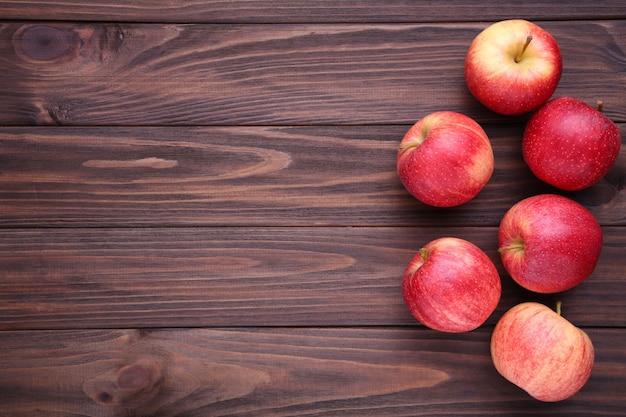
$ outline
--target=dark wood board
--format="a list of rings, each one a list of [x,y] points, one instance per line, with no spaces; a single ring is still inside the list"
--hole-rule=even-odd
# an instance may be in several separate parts
[[[626,405],[625,333],[621,329],[587,329],[596,351],[597,364],[587,384],[573,400],[555,403],[539,403],[498,375],[489,358],[490,329],[482,329],[469,333],[444,335],[425,329],[393,328],[318,328],[254,329],[230,328],[226,329],[190,329],[145,331],[128,330],[29,332],[1,332],[0,342],[5,348],[0,363],[4,378],[0,379],[3,402],[13,417],[86,415],[99,417],[120,416],[283,416],[306,415],[342,416],[447,416],[451,415],[514,416],[622,416]]]
[[[420,325],[411,316],[403,303],[400,287],[401,276],[409,261],[424,244],[439,237],[454,236],[469,240],[487,252],[500,271],[504,289],[501,303],[488,322],[493,324],[505,310],[520,302],[532,300],[554,305],[561,299],[564,314],[575,323],[588,326],[626,326],[626,308],[621,293],[624,283],[623,251],[626,239],[621,227],[605,227],[603,253],[594,274],[576,288],[557,295],[539,296],[524,291],[507,276],[497,255],[497,228],[477,227],[473,228],[337,227],[237,228],[66,229],[5,230],[0,236],[0,273],[4,278],[0,284],[0,328],[21,329],[103,328],[112,327],[291,326],[375,326]]]
[[[269,3],[264,0],[195,1],[141,0],[112,2],[73,0],[59,2],[51,0],[28,1],[24,0],[0,1],[0,16],[6,20],[41,19],[75,21],[110,21],[151,22],[246,23],[349,22],[353,23],[374,22],[396,23],[409,22],[455,22],[500,20],[514,17],[535,20],[557,19],[563,20],[626,18],[626,6],[620,0],[605,0],[601,2],[591,2],[584,0],[569,0],[565,5],[557,2],[527,1],[503,5],[484,0],[469,2],[464,0],[440,1],[382,0],[364,0],[356,2],[348,0],[274,0]]]
[[[412,124],[422,115],[437,110],[459,111],[482,122],[490,121],[510,124],[513,119],[496,116],[477,103],[465,86],[463,64],[471,40],[486,27],[487,23],[423,24],[339,24],[249,25],[152,24],[11,22],[0,24],[0,95],[8,98],[0,103],[0,124],[89,125],[247,125]],[[564,70],[556,95],[570,95],[594,105],[599,99],[605,103],[605,113],[615,121],[626,121],[626,98],[621,87],[626,85],[623,42],[626,37],[626,23],[620,20],[594,21],[544,22],[543,26],[555,36],[562,50]]]
[[[609,175],[595,186],[582,192],[565,193],[544,184],[531,173],[521,157],[522,125],[484,125],[494,148],[495,170],[489,183],[476,199],[465,205],[449,209],[432,208],[417,201],[404,190],[396,173],[397,146],[409,126],[332,126],[234,127],[36,128],[28,127],[0,128],[0,170],[0,225],[14,227],[53,226],[103,227],[138,226],[364,226],[497,226],[505,212],[516,202],[528,196],[541,193],[560,193],[575,199],[589,208],[603,225],[626,225],[626,145]],[[626,139],[626,125],[620,124],[622,134]]]

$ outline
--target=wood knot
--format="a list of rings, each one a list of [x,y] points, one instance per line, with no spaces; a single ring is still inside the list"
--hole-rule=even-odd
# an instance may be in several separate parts
[[[127,408],[140,409],[151,402],[159,393],[164,376],[161,364],[157,361],[148,360],[144,359],[94,377],[83,384],[84,391],[96,402],[105,406],[122,406]]]
[[[153,370],[147,368],[147,367],[137,364],[133,364],[124,367],[118,371],[117,380],[117,387],[124,390],[135,391],[140,391],[147,387],[152,383],[153,375]]]
[[[31,60],[42,61],[50,61],[69,60],[74,58],[80,48],[80,37],[78,33],[69,26],[34,25],[23,27],[17,31],[13,38],[14,45],[18,54]]]

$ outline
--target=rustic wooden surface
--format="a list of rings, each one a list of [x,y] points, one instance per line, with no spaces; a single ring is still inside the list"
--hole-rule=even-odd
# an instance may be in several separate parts
[[[626,5],[621,1],[528,2],[494,6],[492,2],[332,1],[175,1],[110,2],[0,1],[0,416],[410,416],[467,415],[626,416],[626,148],[608,177],[586,191],[564,194],[586,205],[600,221],[606,239],[596,272],[580,286],[559,295],[540,296],[520,289],[506,274],[497,254],[497,226],[508,207],[528,195],[557,191],[535,179],[521,158],[520,139],[527,116],[501,117],[486,110],[472,98],[464,85],[462,63],[470,40],[491,22],[509,18],[533,19],[555,35],[563,51],[564,73],[556,95],[571,95],[592,104],[601,98],[607,115],[626,133]],[[563,315],[588,332],[596,347],[596,364],[589,383],[574,398],[554,404],[537,402],[498,375],[489,358],[489,338],[495,322],[507,308],[527,299],[552,304],[563,300]],[[503,297],[494,315],[478,330],[460,335],[429,331],[411,317],[400,298],[400,276],[411,257],[425,242],[444,235],[463,237],[482,247],[498,266],[503,282]],[[408,196],[395,175],[396,146],[409,126],[428,112],[447,109],[474,116],[490,135],[496,159],[494,177],[474,201],[454,209],[430,209]]]

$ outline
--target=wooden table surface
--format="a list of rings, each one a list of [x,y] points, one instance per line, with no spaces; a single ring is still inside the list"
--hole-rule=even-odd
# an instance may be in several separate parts
[[[486,0],[444,2],[316,0],[145,1],[107,2],[0,0],[0,416],[523,416],[625,416],[626,408],[626,148],[607,177],[587,191],[563,193],[536,180],[522,160],[520,142],[527,115],[509,118],[489,112],[469,94],[463,79],[463,58],[472,39],[491,22],[512,18],[531,19],[551,32],[562,47],[564,72],[555,96],[570,95],[594,105],[599,98],[626,138],[626,5],[622,0],[531,2],[497,6]],[[586,205],[603,225],[604,244],[599,264],[588,281],[562,294],[542,296],[520,289],[505,272],[496,250],[499,220],[510,206],[526,196],[548,192],[564,194]],[[557,403],[540,403],[502,378],[491,364],[488,345],[495,321],[511,306],[526,300],[563,304],[563,315],[590,335],[596,350],[596,364],[588,384],[573,398]],[[492,141],[497,166],[490,182],[474,201],[453,209],[429,208],[406,194],[395,173],[396,147],[410,125],[436,109],[458,111],[479,120]],[[500,271],[503,287],[501,303],[485,325],[470,333],[450,334],[429,330],[412,318],[401,298],[400,278],[410,258],[428,241],[445,235],[466,238],[485,250]]]

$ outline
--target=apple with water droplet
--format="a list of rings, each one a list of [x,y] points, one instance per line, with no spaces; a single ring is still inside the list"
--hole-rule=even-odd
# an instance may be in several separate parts
[[[603,237],[601,228],[595,217],[584,206],[569,198],[554,194],[542,194],[529,197],[514,204],[504,215],[499,226],[498,237],[499,250],[503,265],[513,280],[526,289],[539,293],[555,293],[565,291],[579,284],[589,277],[595,269],[601,252]]]
[[[594,348],[591,340],[585,332],[560,315],[560,304],[556,312],[542,304],[534,302],[526,302],[514,306],[501,317],[493,330],[490,347],[492,360],[497,371],[506,379],[524,390],[533,397],[544,402],[557,402],[571,397],[581,390],[590,377],[594,363]]]

